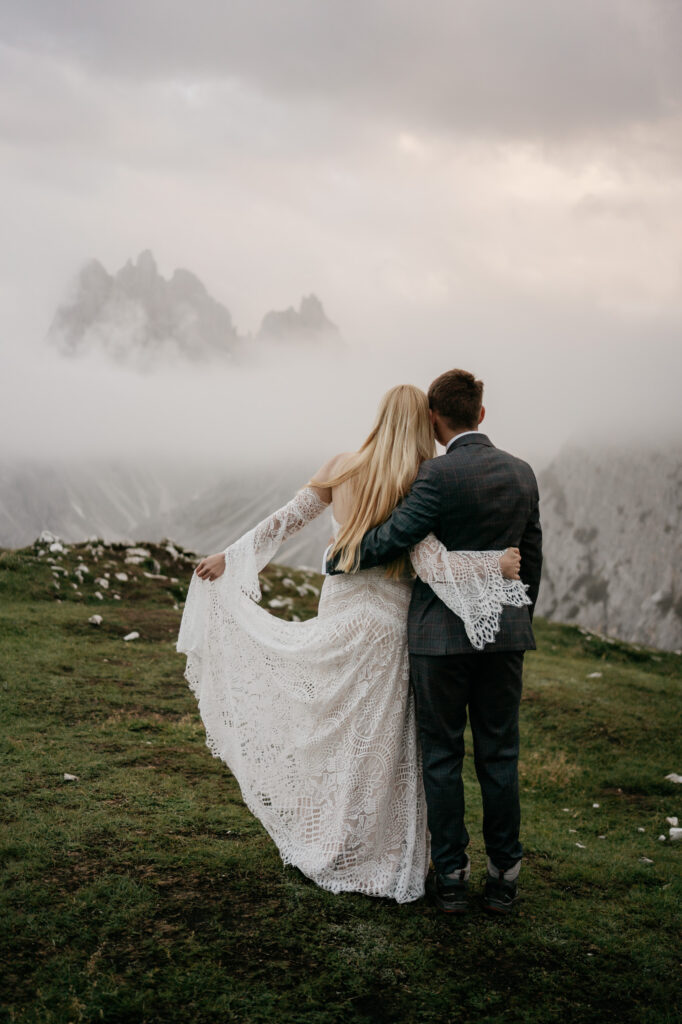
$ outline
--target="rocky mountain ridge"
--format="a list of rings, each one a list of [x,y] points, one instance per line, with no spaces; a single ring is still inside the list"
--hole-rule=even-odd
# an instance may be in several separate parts
[[[200,362],[214,360],[237,360],[248,355],[249,346],[256,342],[314,343],[319,345],[340,341],[338,329],[328,318],[319,299],[314,294],[303,298],[298,311],[291,307],[283,311],[272,311],[266,314],[255,337],[239,334],[226,307],[212,297],[197,276],[187,269],[178,268],[168,280],[160,274],[152,252],[146,249],[112,276],[96,258],[85,264],[76,279],[71,297],[57,309],[46,340],[66,356],[76,356],[93,352],[101,353],[116,362],[129,364],[142,369],[151,369],[159,362],[173,360]]]
[[[674,650],[682,648],[682,447],[678,444],[655,450],[565,448],[539,477],[545,560],[537,612],[552,619],[570,623],[628,640]]]
[[[538,608],[538,614],[632,642],[673,650],[682,649],[682,580],[680,571],[682,504],[682,451],[679,447],[656,451],[565,449],[539,477],[545,558]],[[215,467],[156,465],[148,467],[95,462],[72,465],[30,464],[0,465],[0,546],[17,548],[31,543],[47,528],[70,543],[97,536],[108,542],[172,538],[177,543],[200,554],[222,549],[290,498],[305,482],[305,471],[291,467],[267,474],[234,469],[216,480]],[[327,513],[290,540],[277,557],[283,564],[317,569],[332,531]]]

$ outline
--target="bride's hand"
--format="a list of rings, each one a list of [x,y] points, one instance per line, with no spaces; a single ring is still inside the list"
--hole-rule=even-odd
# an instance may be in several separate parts
[[[200,561],[195,571],[200,578],[212,581],[220,577],[225,572],[225,557],[224,553],[219,553],[208,556]]]
[[[519,548],[507,548],[503,554],[499,559],[500,569],[504,578],[512,580],[520,580],[520,574],[521,558]]]

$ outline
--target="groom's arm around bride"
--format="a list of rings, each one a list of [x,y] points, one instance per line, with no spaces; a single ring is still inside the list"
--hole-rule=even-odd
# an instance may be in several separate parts
[[[447,448],[444,455],[424,462],[408,495],[384,523],[367,532],[361,545],[361,570],[392,560],[433,532],[448,550],[498,550],[517,546],[521,553],[521,580],[526,584],[531,605],[503,607],[498,632],[482,651],[474,651],[462,622],[420,578],[415,581],[408,616],[408,640],[412,686],[416,702],[435,876],[430,887],[439,906],[453,913],[466,909],[469,864],[461,771],[464,754],[464,732],[468,712],[474,739],[474,760],[483,800],[485,845],[489,860],[484,905],[489,911],[507,912],[514,902],[523,849],[519,839],[520,815],[518,776],[519,733],[518,722],[524,651],[535,648],[531,618],[539,587],[542,564],[542,542],[537,481],[529,464],[497,448],[478,428],[483,419],[482,382],[466,371],[452,370],[435,380],[429,390],[429,403],[436,439]]]

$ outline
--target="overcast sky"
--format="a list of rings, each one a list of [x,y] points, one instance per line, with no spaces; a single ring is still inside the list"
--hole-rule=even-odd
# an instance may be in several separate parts
[[[679,391],[682,363],[682,4],[677,0],[317,0],[58,0],[1,0],[0,19],[0,356],[10,387],[0,414],[2,450],[68,450],[84,438],[120,436],[132,445],[156,389],[130,375],[113,373],[96,397],[101,375],[45,356],[43,335],[83,260],[97,256],[111,272],[148,247],[165,275],[186,266],[229,308],[240,331],[255,330],[266,310],[297,304],[302,294],[317,293],[354,353],[337,372],[329,363],[271,363],[241,382],[169,376],[157,413],[164,444],[180,444],[184,430],[177,408],[184,400],[190,448],[200,450],[205,423],[194,414],[229,393],[228,408],[212,412],[211,435],[228,431],[260,409],[250,440],[259,447],[274,439],[259,423],[273,412],[282,444],[303,444],[313,421],[334,421],[314,434],[325,444],[359,444],[380,392],[401,378],[425,386],[437,372],[461,364],[485,377],[492,439],[541,459],[572,436],[630,433],[654,442],[682,426]],[[120,401],[125,394],[134,411],[122,426]]]

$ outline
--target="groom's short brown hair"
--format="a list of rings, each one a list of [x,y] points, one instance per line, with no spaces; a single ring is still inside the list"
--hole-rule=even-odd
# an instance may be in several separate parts
[[[433,381],[429,388],[428,394],[429,408],[443,418],[450,429],[474,429],[478,426],[483,397],[483,382],[475,378],[473,374],[461,369],[453,369],[442,374]]]

